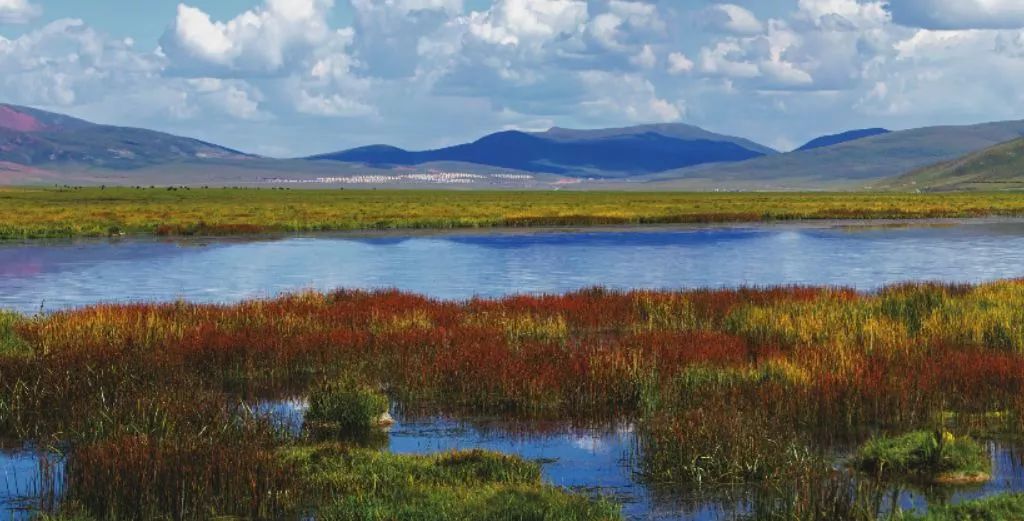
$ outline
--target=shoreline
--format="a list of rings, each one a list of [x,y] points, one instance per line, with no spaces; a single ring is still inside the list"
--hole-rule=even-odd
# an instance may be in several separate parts
[[[501,236],[524,236],[552,234],[639,233],[687,232],[708,230],[763,229],[789,228],[801,230],[824,229],[858,229],[942,228],[972,225],[1005,224],[1024,224],[1024,216],[1003,216],[994,215],[978,217],[931,217],[847,219],[837,218],[668,223],[515,226],[472,226],[460,227],[364,229],[286,232],[287,231],[232,234],[180,235],[162,235],[151,233],[127,233],[111,236],[80,236],[0,239],[0,248],[23,246],[139,242],[171,242],[184,244],[217,242],[230,243],[267,242],[298,239],[320,240],[325,239],[364,239]]]

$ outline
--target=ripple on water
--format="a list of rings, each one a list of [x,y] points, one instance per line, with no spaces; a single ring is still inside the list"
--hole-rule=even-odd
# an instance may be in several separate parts
[[[447,299],[540,292],[557,293],[598,285],[619,289],[719,287],[790,284],[841,285],[870,290],[886,284],[918,280],[973,282],[1024,276],[1024,221],[967,221],[943,227],[916,225],[898,227],[834,226],[800,224],[581,231],[533,231],[387,236],[318,235],[313,237],[269,240],[204,240],[199,248],[196,241],[122,240],[0,244],[0,307],[32,313],[45,301],[47,310],[104,302],[190,300],[201,302],[230,302],[303,289],[395,288]]]

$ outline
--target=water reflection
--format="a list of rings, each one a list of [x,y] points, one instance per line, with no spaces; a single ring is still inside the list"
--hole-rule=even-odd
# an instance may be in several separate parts
[[[51,511],[61,493],[63,481],[64,462],[62,456],[29,448],[22,448],[14,450],[7,450],[0,448],[0,518],[16,521],[34,519],[38,512]]]
[[[381,236],[322,236],[268,240],[149,241],[145,240],[14,244],[0,245],[0,306],[30,312],[113,301],[167,301],[181,298],[201,302],[226,302],[270,296],[299,289],[371,288],[392,287],[447,299],[539,292],[563,292],[596,285],[618,288],[679,288],[785,284],[843,285],[869,290],[890,283],[917,280],[969,282],[1024,276],[1024,221],[968,221],[953,225],[896,227],[794,224],[765,226],[585,231],[569,230]]]

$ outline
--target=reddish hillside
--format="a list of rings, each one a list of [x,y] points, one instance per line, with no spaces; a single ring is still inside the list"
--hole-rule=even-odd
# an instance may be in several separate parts
[[[4,105],[0,105],[0,128],[21,132],[36,132],[44,130],[46,127],[38,119],[27,113],[18,111],[9,106]]]

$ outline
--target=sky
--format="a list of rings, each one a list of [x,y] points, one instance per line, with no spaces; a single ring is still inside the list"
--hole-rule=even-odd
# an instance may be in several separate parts
[[[633,0],[187,0],[0,0],[0,100],[73,115],[101,123],[144,127],[195,137],[250,152],[279,157],[294,157],[380,143],[420,149],[456,144],[502,129],[543,130],[551,127],[596,128],[652,123],[685,123],[754,140],[785,151],[820,135],[864,127],[908,128],[1024,118],[1024,2],[1017,0]]]

